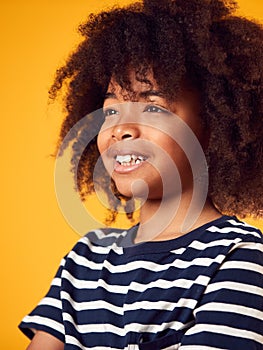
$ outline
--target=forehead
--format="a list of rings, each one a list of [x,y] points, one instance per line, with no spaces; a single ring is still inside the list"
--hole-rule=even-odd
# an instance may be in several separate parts
[[[109,84],[107,89],[107,93],[111,93],[116,95],[129,96],[135,96],[139,95],[142,97],[151,91],[158,91],[160,90],[156,81],[153,76],[152,72],[148,72],[145,76],[146,77],[138,76],[137,77],[135,71],[131,71],[129,74],[128,81],[124,86],[120,83],[118,83],[114,77],[112,77]]]

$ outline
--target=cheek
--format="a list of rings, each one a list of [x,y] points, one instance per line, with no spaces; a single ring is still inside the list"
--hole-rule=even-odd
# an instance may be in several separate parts
[[[168,137],[169,138],[163,138],[163,142],[159,142],[159,146],[162,151],[159,156],[157,164],[163,172],[163,176],[167,177],[172,179],[175,175],[174,171],[176,170],[182,178],[188,176],[189,167],[189,163],[187,157],[183,148],[174,140]]]
[[[98,149],[100,153],[101,154],[106,151],[106,150],[108,147],[108,137],[107,132],[103,131],[100,131],[98,134],[97,139],[97,143]]]
[[[97,137],[97,145],[100,155],[102,161],[106,170],[110,176],[112,176],[111,175],[113,171],[113,166],[112,159],[110,159],[107,155],[107,150],[108,150],[110,146],[109,137],[109,133],[106,131],[102,131],[101,133],[100,131]]]

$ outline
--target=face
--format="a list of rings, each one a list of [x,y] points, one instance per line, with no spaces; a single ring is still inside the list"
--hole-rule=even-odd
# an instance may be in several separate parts
[[[197,94],[187,90],[179,100],[168,103],[159,89],[155,81],[151,78],[152,86],[150,91],[148,85],[133,79],[132,88],[135,93],[132,101],[127,99],[127,95],[113,79],[109,85],[103,107],[105,119],[98,136],[98,147],[105,166],[115,183],[119,192],[128,197],[147,198],[154,200],[160,200],[165,196],[173,195],[181,191],[185,192],[192,187],[192,174],[190,164],[184,151],[185,147],[194,152],[191,148],[191,141],[185,126],[201,141],[203,136],[199,115],[199,106]]]

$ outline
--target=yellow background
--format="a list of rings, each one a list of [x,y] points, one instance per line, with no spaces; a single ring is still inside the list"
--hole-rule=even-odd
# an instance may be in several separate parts
[[[22,317],[33,308],[46,291],[60,260],[79,238],[65,221],[57,205],[54,187],[54,161],[50,156],[54,149],[57,134],[62,115],[55,108],[47,106],[47,92],[56,68],[60,65],[79,38],[76,32],[77,25],[84,20],[89,12],[97,11],[115,3],[111,0],[41,0],[7,1],[2,0],[0,6],[1,45],[0,66],[1,110],[1,211],[2,216],[1,245],[1,315],[0,319],[1,349],[24,349],[29,342],[17,329],[17,325]],[[241,12],[247,16],[263,20],[262,0],[240,0]],[[262,228],[262,221],[255,224]],[[123,0],[119,4],[124,4],[128,2]]]

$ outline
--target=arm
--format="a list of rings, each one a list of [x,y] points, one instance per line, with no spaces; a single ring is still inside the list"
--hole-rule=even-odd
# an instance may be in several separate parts
[[[45,332],[41,331],[37,331],[34,337],[29,345],[26,350],[62,350],[64,349],[64,345],[60,340],[49,334]]]

